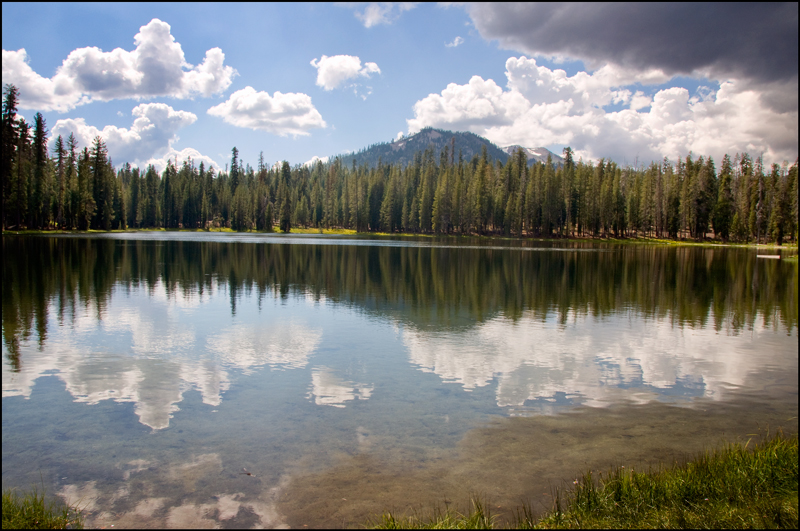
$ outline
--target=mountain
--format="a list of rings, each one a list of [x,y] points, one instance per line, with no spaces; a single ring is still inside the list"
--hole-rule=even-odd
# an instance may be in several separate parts
[[[431,144],[434,149],[434,159],[438,162],[441,152],[446,146],[453,149],[453,156],[456,161],[460,151],[465,162],[470,161],[475,155],[480,156],[485,145],[490,161],[500,160],[504,165],[510,156],[519,146],[511,146],[502,149],[486,139],[470,132],[455,132],[431,128],[425,128],[417,133],[391,142],[375,144],[359,151],[338,156],[348,167],[355,158],[357,167],[363,164],[372,167],[377,166],[379,159],[384,164],[400,164],[405,166],[413,162],[416,153],[423,153]],[[563,159],[557,155],[551,153],[545,148],[523,148],[528,156],[529,165],[536,161],[546,162],[548,153],[552,154],[552,161],[556,164],[563,163]]]
[[[531,148],[527,148],[517,145],[514,145],[501,148],[510,156],[519,149],[522,149],[527,155],[529,166],[534,161],[546,163],[548,156],[550,156],[553,163],[557,165],[563,164],[564,160],[562,157],[554,153],[543,147]]]

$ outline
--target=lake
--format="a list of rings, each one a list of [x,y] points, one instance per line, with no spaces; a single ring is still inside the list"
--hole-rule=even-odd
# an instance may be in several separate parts
[[[671,462],[724,441],[746,440],[778,429],[797,432],[798,388],[798,262],[760,259],[755,249],[473,239],[155,232],[3,237],[2,350],[2,487],[41,487],[85,508],[89,527],[285,527],[358,526],[385,510],[425,512],[437,504],[464,507],[470,495],[482,495],[501,518],[525,501],[540,511],[548,508],[554,487],[565,487],[582,471],[620,465],[641,468]]]

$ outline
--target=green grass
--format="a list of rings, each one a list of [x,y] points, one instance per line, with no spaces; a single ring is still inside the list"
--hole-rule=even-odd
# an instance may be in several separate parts
[[[390,512],[383,513],[379,523],[371,523],[372,527],[379,529],[492,529],[495,524],[495,518],[491,515],[487,504],[477,497],[473,497],[470,503],[468,511],[463,514],[449,507],[443,512],[440,507],[435,508],[431,517],[427,518],[417,514],[410,516],[396,516]]]
[[[359,234],[354,229],[332,228],[316,228],[310,227],[306,228],[293,226],[291,229],[290,234],[315,234],[338,235],[352,235]],[[274,233],[280,233],[279,227],[275,227]]]
[[[2,529],[83,529],[83,518],[76,507],[68,507],[53,500],[46,501],[44,490],[40,495],[35,487],[31,492],[22,494],[13,489],[5,489],[2,494]]]
[[[798,528],[798,440],[796,435],[787,439],[781,432],[759,444],[730,444],[714,451],[708,451],[683,464],[643,472],[617,467],[604,474],[585,473],[566,494],[557,488],[553,510],[538,519],[528,505],[517,509],[514,527],[521,528]],[[486,504],[473,502],[472,510],[465,514],[437,511],[432,518],[402,517],[385,512],[376,528],[490,528],[496,523],[484,509]]]

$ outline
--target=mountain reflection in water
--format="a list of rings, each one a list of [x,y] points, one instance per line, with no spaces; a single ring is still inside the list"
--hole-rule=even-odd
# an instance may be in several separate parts
[[[65,497],[88,493],[101,504],[113,505],[155,525],[281,524],[277,502],[290,477],[366,455],[414,465],[448,456],[467,431],[494,416],[556,415],[579,406],[604,407],[657,401],[688,405],[699,399],[719,402],[779,386],[796,403],[796,388],[776,383],[775,374],[797,375],[797,265],[783,261],[759,261],[751,250],[689,247],[560,244],[556,249],[474,244],[453,247],[429,241],[307,239],[252,236],[201,240],[204,235],[148,234],[93,237],[3,237],[3,482],[26,486],[25,465],[47,471]],[[87,448],[74,441],[76,431],[92,438],[93,466],[85,466]],[[199,506],[209,514],[191,521]],[[31,462],[30,451],[49,457]],[[239,475],[244,465],[254,477]],[[96,515],[94,524],[112,522]]]

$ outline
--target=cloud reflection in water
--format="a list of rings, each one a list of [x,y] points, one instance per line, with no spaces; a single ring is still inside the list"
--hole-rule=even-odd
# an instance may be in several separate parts
[[[718,333],[711,329],[676,325],[668,319],[648,319],[620,314],[600,318],[570,314],[566,327],[552,320],[542,321],[529,312],[516,321],[501,316],[468,328],[445,333],[408,326],[403,328],[402,339],[408,350],[410,361],[422,371],[435,373],[446,382],[457,383],[467,392],[497,380],[496,400],[499,407],[519,407],[532,400],[553,401],[560,394],[580,399],[585,405],[604,406],[620,399],[645,402],[657,395],[676,393],[678,388],[685,388],[691,395],[720,399],[730,387],[744,386],[751,375],[769,366],[786,366],[791,360],[778,359],[762,347],[775,333],[757,323],[748,337]]]
[[[118,293],[100,310],[91,303],[76,313],[70,322],[51,330],[46,344],[38,351],[31,349],[19,371],[10,369],[9,356],[3,355],[3,397],[20,396],[29,398],[37,377],[56,373],[76,402],[96,404],[104,400],[135,403],[134,410],[141,423],[155,430],[167,428],[174,413],[178,411],[185,391],[197,388],[205,405],[218,406],[231,384],[230,369],[237,369],[246,374],[261,366],[268,365],[274,369],[294,369],[306,367],[309,357],[321,342],[322,332],[296,322],[273,321],[266,325],[237,323],[216,333],[212,330],[202,340],[191,319],[199,304],[209,302],[178,291],[167,297],[165,285],[160,282],[147,292],[135,292],[127,298]],[[57,322],[55,308],[49,307],[50,322]]]
[[[312,398],[317,405],[326,405],[341,408],[345,408],[345,402],[356,400],[365,400],[369,398],[374,390],[374,386],[356,383],[342,379],[336,375],[333,369],[326,367],[315,367],[312,371],[312,380],[311,389],[307,397]]]

